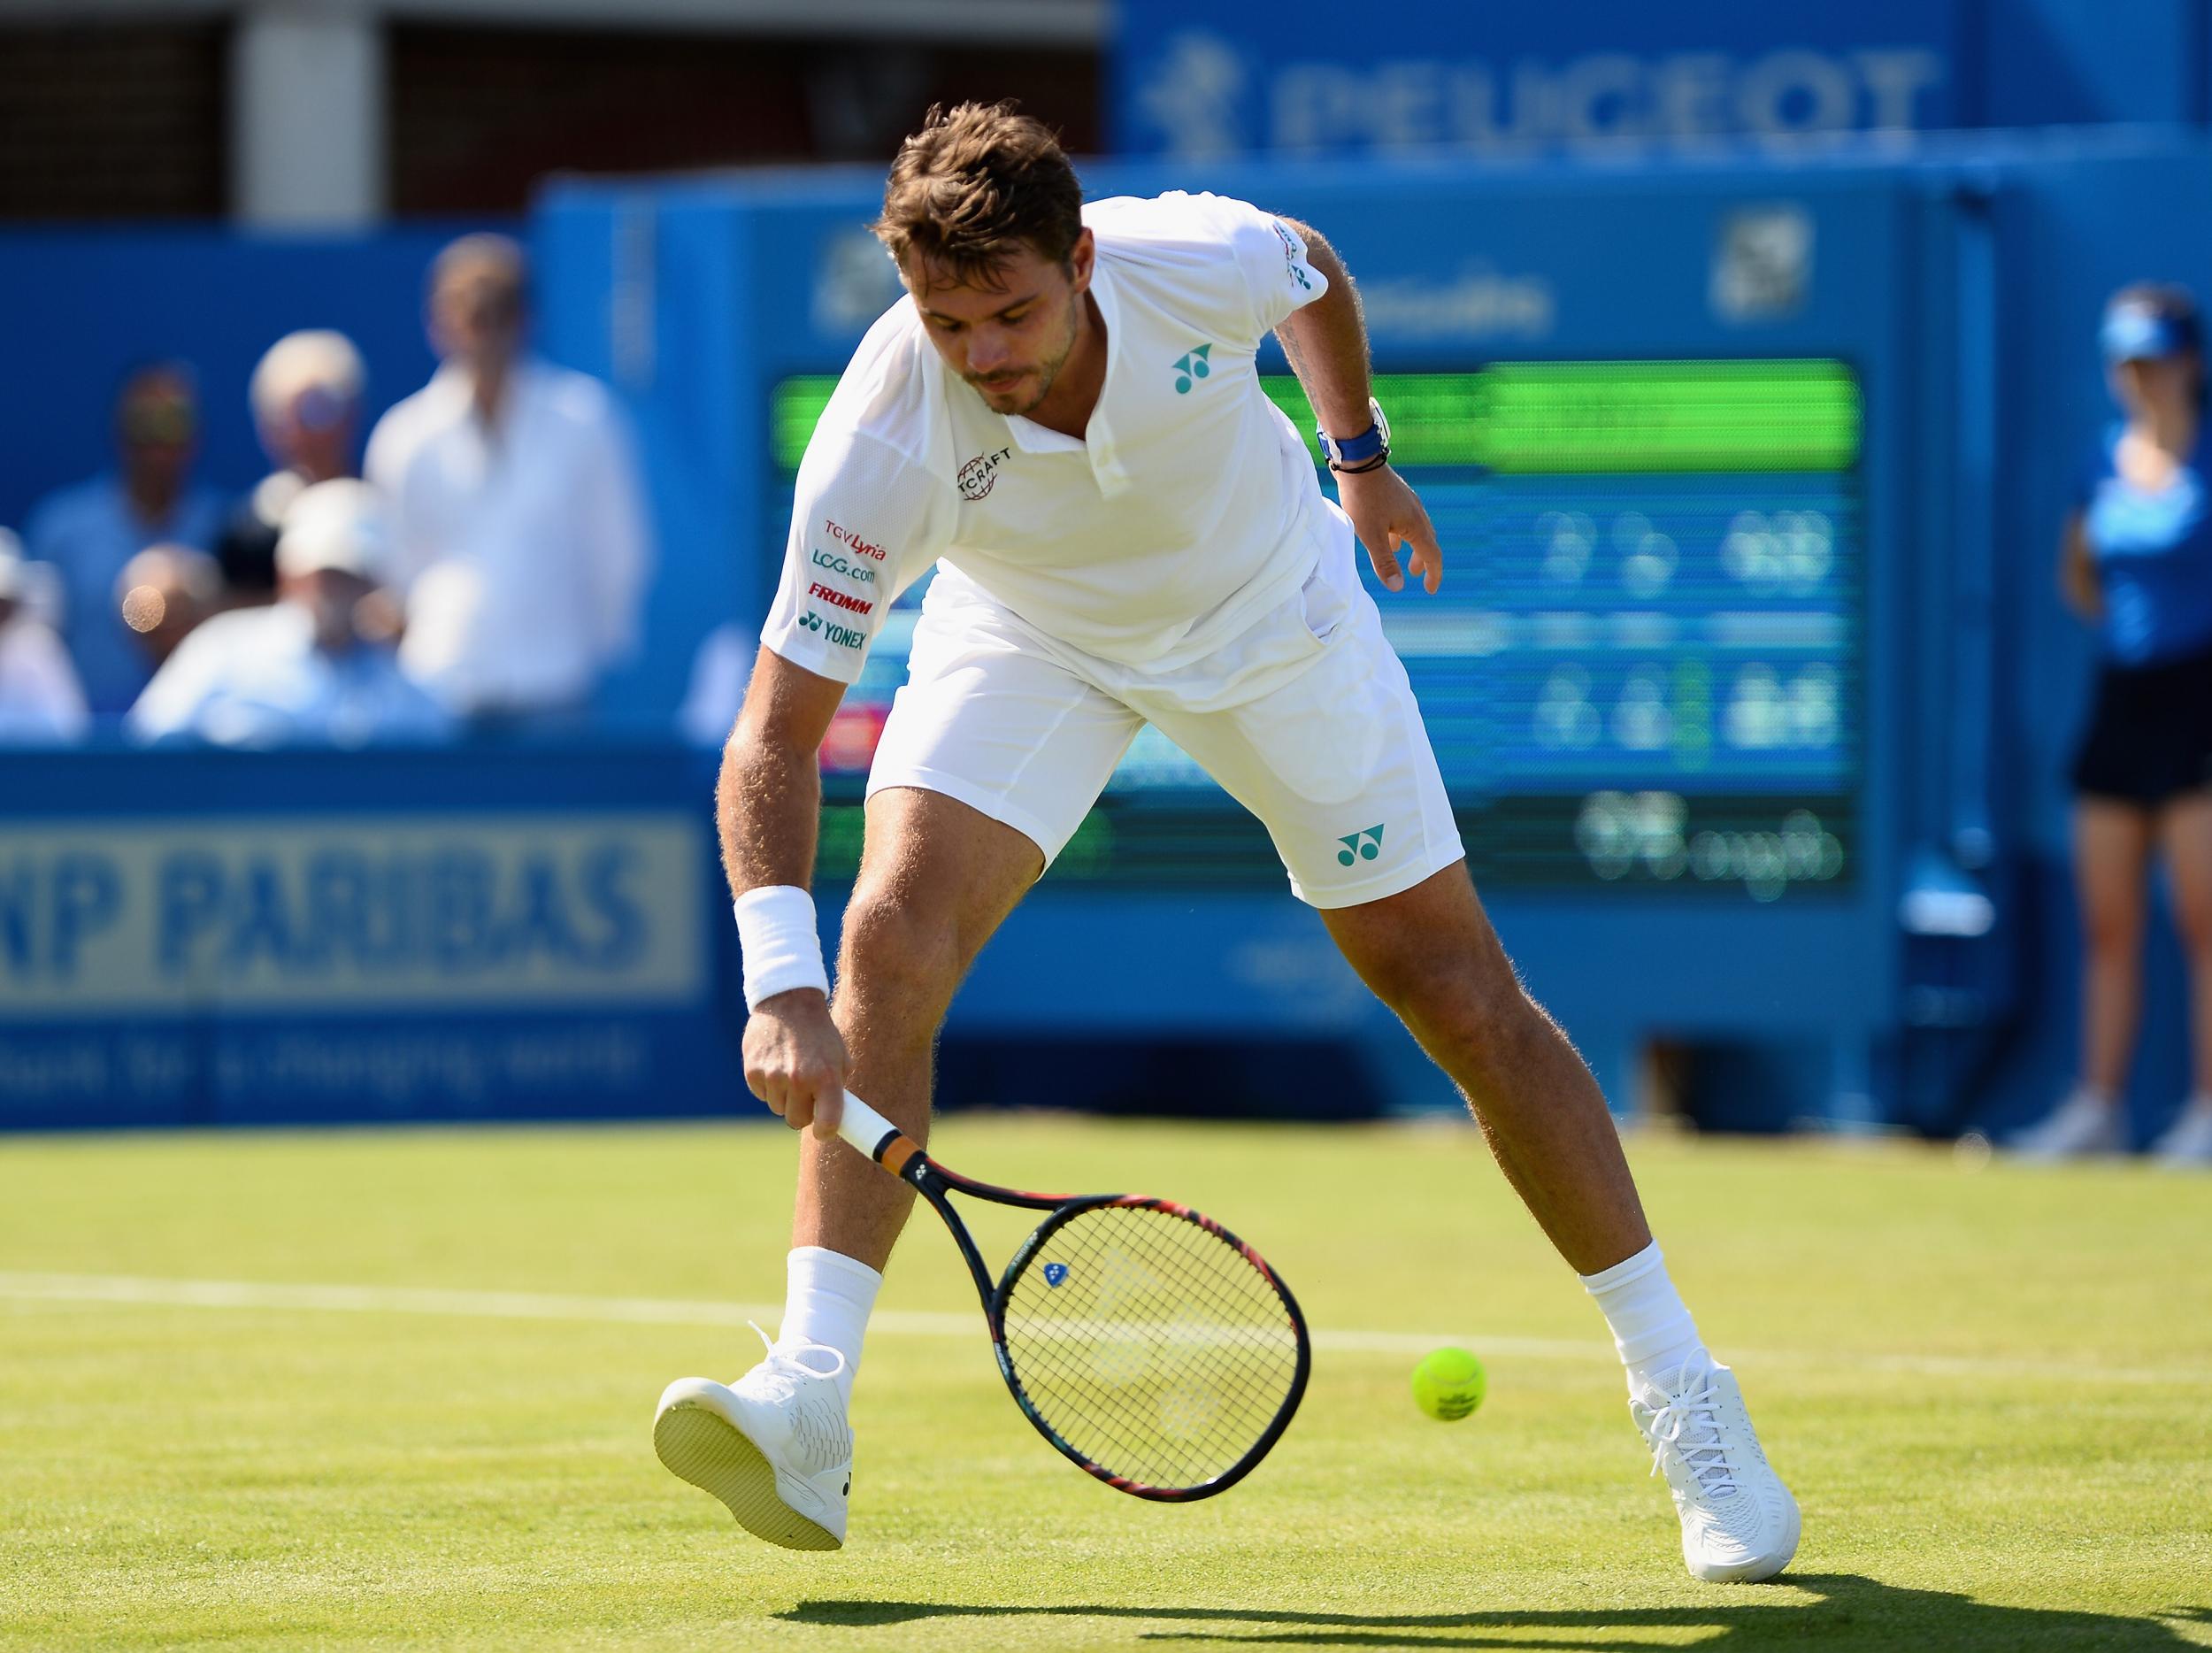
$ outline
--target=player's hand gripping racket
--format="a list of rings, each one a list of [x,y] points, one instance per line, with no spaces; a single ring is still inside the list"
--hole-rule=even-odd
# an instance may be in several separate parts
[[[1311,1356],[1307,1329],[1294,1295],[1256,1251],[1204,1215],[1164,1200],[1129,1195],[1061,1196],[1022,1192],[972,1180],[941,1166],[867,1103],[847,1092],[839,1133],[849,1144],[917,1189],[945,1221],[979,1290],[1002,1374],[1021,1411],[1055,1448],[1092,1475],[1140,1498],[1188,1502],[1233,1486],[1260,1462],[1288,1426],[1307,1385]],[[1018,1249],[995,1285],[949,1195],[952,1193],[1050,1213]]]

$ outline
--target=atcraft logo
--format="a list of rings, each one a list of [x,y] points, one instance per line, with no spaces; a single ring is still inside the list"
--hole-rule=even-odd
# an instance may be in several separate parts
[[[1379,824],[1340,838],[1337,841],[1345,847],[1339,851],[1337,857],[1340,865],[1348,867],[1355,864],[1356,859],[1372,861],[1378,857],[1386,824]]]
[[[841,527],[832,520],[825,519],[825,527],[831,538],[855,552],[879,563],[885,561],[887,554],[883,543],[868,542],[856,531]]]
[[[811,559],[814,565],[836,574],[849,578],[858,583],[874,583],[877,579],[876,571],[863,565],[856,564],[839,555],[816,549],[811,551]]]
[[[1172,370],[1177,375],[1174,386],[1177,395],[1187,394],[1193,388],[1194,381],[1204,380],[1210,373],[1209,358],[1211,347],[1210,342],[1203,342],[1177,359]]]
[[[1010,448],[971,458],[961,466],[956,478],[958,490],[964,498],[979,502],[989,494],[995,485],[996,469],[1010,457]]]
[[[810,596],[833,607],[863,615],[872,612],[874,604],[872,601],[859,598],[816,582],[810,585]]]

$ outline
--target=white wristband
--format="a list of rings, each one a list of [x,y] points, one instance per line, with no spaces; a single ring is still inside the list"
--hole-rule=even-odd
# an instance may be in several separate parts
[[[752,888],[736,898],[733,909],[740,935],[745,997],[749,1011],[769,997],[798,988],[811,987],[827,996],[828,981],[818,931],[815,910],[809,891],[792,886],[766,886]]]

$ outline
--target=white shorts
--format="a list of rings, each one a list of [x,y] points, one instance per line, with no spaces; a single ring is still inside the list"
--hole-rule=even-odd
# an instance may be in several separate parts
[[[1266,826],[1299,898],[1325,910],[1376,901],[1413,887],[1464,856],[1440,774],[1402,665],[1383,634],[1379,613],[1354,573],[1350,526],[1331,506],[1337,532],[1326,535],[1320,565],[1302,588],[1217,653],[1170,674],[1150,674],[1076,651],[1035,631],[949,566],[940,566],[914,631],[908,683],[898,691],[873,760],[867,792],[906,786],[936,792],[966,803],[1033,840],[1048,865],[1076,832],[1139,729],[1150,721]]]

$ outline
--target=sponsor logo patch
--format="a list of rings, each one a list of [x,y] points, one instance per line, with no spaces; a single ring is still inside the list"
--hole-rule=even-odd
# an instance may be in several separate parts
[[[872,584],[877,580],[877,572],[863,564],[856,564],[840,555],[817,549],[811,550],[811,559],[814,565],[863,584]]]
[[[987,496],[995,486],[996,470],[1010,455],[1010,448],[972,457],[962,465],[956,477],[957,488],[963,497],[971,501],[979,501]]]
[[[874,605],[873,602],[835,590],[818,582],[815,582],[810,585],[810,596],[832,606],[864,616],[872,611]]]
[[[868,541],[855,530],[842,527],[833,520],[825,519],[825,528],[831,538],[853,551],[879,563],[886,560],[887,553],[883,543]]]
[[[866,633],[826,619],[810,609],[796,623],[802,629],[820,634],[833,642],[848,649],[857,650],[865,645]]]
[[[1304,290],[1311,291],[1311,284],[1303,265],[1301,248],[1297,240],[1281,222],[1271,219],[1271,225],[1284,247],[1288,278]]]

